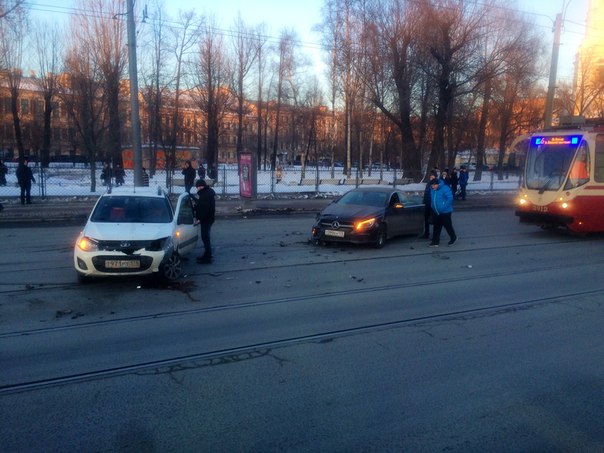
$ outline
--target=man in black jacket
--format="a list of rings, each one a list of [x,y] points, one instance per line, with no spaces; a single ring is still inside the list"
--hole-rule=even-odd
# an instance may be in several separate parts
[[[35,180],[31,169],[28,165],[28,159],[23,159],[19,165],[16,171],[16,175],[18,183],[20,187],[20,196],[21,204],[31,204],[31,185]]]
[[[429,179],[426,184],[423,199],[424,207],[424,233],[421,237],[425,239],[430,239],[430,220],[432,212],[431,205],[431,188],[432,180],[438,177],[437,171],[432,170],[429,175]]]
[[[212,255],[210,234],[212,225],[215,219],[215,191],[207,185],[204,179],[198,179],[195,184],[198,194],[198,198],[195,207],[196,222],[200,225],[201,238],[204,246],[204,254],[196,259],[198,263],[204,263],[208,264],[212,262]]]

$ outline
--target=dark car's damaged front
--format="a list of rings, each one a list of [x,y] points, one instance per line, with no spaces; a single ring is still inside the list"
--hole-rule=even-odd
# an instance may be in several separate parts
[[[391,188],[385,188],[367,187],[354,189],[347,193],[324,209],[318,216],[312,229],[312,239],[319,243],[340,242],[357,243],[370,243],[381,249],[387,239],[402,234],[419,232],[423,218],[421,213],[423,208],[419,202],[410,202],[410,198]]]
[[[312,231],[313,239],[320,241],[330,242],[372,243],[377,241],[380,227],[383,221],[384,213],[384,208],[375,208],[364,206],[358,206],[342,205],[337,202],[334,202],[326,208],[323,212],[319,214]]]

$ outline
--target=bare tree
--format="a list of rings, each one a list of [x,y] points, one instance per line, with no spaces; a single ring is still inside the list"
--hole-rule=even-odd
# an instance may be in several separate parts
[[[315,177],[318,185],[319,174],[318,170],[319,164],[319,139],[318,135],[319,123],[319,118],[321,114],[321,106],[323,103],[323,96],[318,83],[315,77],[309,84],[309,88],[305,93],[300,109],[302,125],[302,130],[306,131],[306,141],[305,148],[303,153],[301,179],[305,178],[305,163],[308,157],[312,156],[316,166],[316,170]]]
[[[259,49],[258,44],[255,40],[257,36],[252,29],[245,25],[240,15],[238,15],[232,31],[234,51],[235,52],[234,65],[234,73],[235,79],[232,84],[233,90],[237,99],[237,122],[236,149],[238,156],[243,149],[244,114],[249,113],[245,109],[246,80],[250,71],[253,66],[258,54]]]
[[[479,61],[482,26],[487,10],[486,5],[460,0],[422,0],[423,19],[422,24],[422,35],[423,45],[430,53],[434,66],[425,66],[429,70],[434,70],[430,74],[437,91],[436,111],[434,121],[434,135],[428,164],[428,168],[446,164],[445,155],[445,131],[452,117],[451,110],[455,97],[459,95],[463,86],[476,85],[478,74],[481,68]]]
[[[508,32],[509,46],[502,59],[502,72],[494,78],[493,103],[495,114],[491,119],[491,128],[499,131],[497,168],[498,178],[503,180],[503,166],[506,149],[515,135],[519,134],[526,123],[526,119],[522,114],[521,106],[525,99],[534,97],[535,86],[539,75],[539,70],[533,57],[534,51],[542,45],[540,37],[532,30],[529,24],[521,20],[509,21],[506,28]],[[513,19],[509,16],[502,21]]]
[[[232,66],[228,58],[222,35],[215,32],[215,25],[212,19],[201,30],[199,42],[199,49],[194,59],[192,75],[194,85],[192,91],[192,95],[196,104],[205,115],[207,123],[207,142],[206,147],[207,173],[210,178],[216,179],[218,175],[217,169],[219,146],[219,142],[224,115],[231,102],[232,95],[229,89],[229,82],[232,78]]]
[[[9,19],[13,19],[15,15],[19,15],[20,13],[19,11],[25,3],[26,0],[0,0],[0,19],[8,18]]]
[[[20,114],[19,101],[21,85],[23,76],[22,71],[24,38],[27,27],[27,17],[22,9],[13,9],[11,12],[11,21],[4,20],[0,21],[0,69],[2,72],[2,76],[6,81],[9,89],[11,101],[11,110],[13,122],[13,127],[18,151],[18,155],[20,159],[24,157],[25,153],[23,141],[23,133]]]
[[[295,62],[294,53],[294,46],[295,40],[291,31],[284,30],[281,34],[278,46],[278,59],[276,69],[276,75],[277,79],[275,108],[274,133],[273,147],[271,155],[271,168],[274,172],[276,165],[277,153],[280,145],[281,111],[286,95],[286,84],[287,80],[291,80],[294,69]]]
[[[417,72],[418,47],[417,38],[420,34],[419,10],[415,3],[391,2],[376,1],[370,13],[371,24],[366,27],[365,39],[368,43],[367,58],[361,68],[362,76],[368,91],[367,95],[377,108],[398,128],[401,138],[400,161],[404,169],[418,181],[421,177],[421,155],[416,141],[413,123],[417,113],[413,110],[414,94],[419,79]]]
[[[594,48],[590,48],[582,52],[578,61],[577,74],[577,85],[574,91],[575,94],[571,111],[579,115],[599,117],[604,113],[603,105],[604,95],[604,73]]]
[[[337,0],[326,0],[321,12],[325,20],[318,27],[322,34],[323,45],[328,52],[326,61],[328,66],[328,75],[330,94],[329,101],[331,108],[331,118],[328,135],[330,155],[331,173],[331,178],[335,178],[335,166],[336,148],[338,132],[336,117],[336,103],[338,99],[339,82],[338,63],[338,52],[343,35],[342,30],[343,22],[340,17],[341,11],[337,4]]]
[[[522,49],[526,47],[537,48],[538,42],[531,37],[530,27],[520,15],[500,8],[492,8],[483,20],[481,37],[482,45],[480,65],[474,88],[470,83],[470,92],[480,92],[482,96],[482,103],[477,134],[476,155],[476,170],[474,174],[474,180],[480,180],[485,159],[486,138],[488,125],[493,122],[490,110],[493,103],[493,96],[498,95],[495,91],[500,85],[500,78],[510,71],[516,59],[526,60],[517,62],[517,67],[534,68],[534,58],[528,57]],[[455,160],[455,156],[450,154],[449,167]],[[502,129],[506,129],[510,122],[506,122]],[[517,83],[523,83],[524,78]]]
[[[146,19],[147,26],[143,29],[145,33],[142,42],[143,51],[141,56],[139,69],[143,80],[142,96],[144,100],[146,124],[144,140],[148,143],[150,160],[149,169],[150,176],[154,176],[157,168],[157,156],[158,144],[163,143],[161,113],[164,99],[164,94],[167,90],[168,81],[167,68],[171,66],[168,63],[168,40],[166,36],[166,30],[163,4],[156,0],[151,13]]]
[[[121,95],[121,84],[127,60],[127,49],[125,37],[126,31],[126,20],[115,20],[124,17],[122,7],[124,3],[119,0],[80,0],[83,7],[88,13],[80,17],[82,27],[84,28],[85,38],[90,44],[91,49],[103,76],[104,94],[106,101],[108,121],[107,146],[110,158],[114,165],[123,165],[122,158],[122,117],[123,113],[120,105]]]
[[[174,170],[176,163],[176,156],[177,138],[182,130],[181,105],[181,97],[182,93],[181,86],[184,76],[184,72],[185,58],[198,42],[199,34],[203,27],[203,18],[198,18],[193,10],[179,13],[179,26],[172,28],[173,34],[173,46],[172,50],[175,60],[175,67],[173,77],[173,93],[174,97],[171,116],[170,147],[169,159],[167,163],[168,171],[168,179]]]
[[[44,101],[43,126],[41,157],[41,165],[47,168],[49,161],[50,149],[52,133],[52,116],[54,101],[57,94],[57,85],[63,57],[62,36],[61,32],[57,24],[48,22],[39,22],[34,28],[34,43],[35,55],[39,72],[36,80],[42,94]]]
[[[267,47],[267,37],[264,31],[266,27],[260,24],[254,32],[255,51],[257,56],[256,60],[257,74],[257,131],[256,142],[257,164],[259,170],[262,164],[266,160],[262,159],[263,143],[265,144],[264,150],[266,150],[266,140],[262,140],[267,127],[266,122],[263,118],[263,113],[265,109],[263,104],[266,64],[266,60],[265,51]]]
[[[71,30],[76,39],[77,47],[72,48],[67,51],[65,62],[66,75],[59,79],[59,95],[64,104],[69,117],[77,132],[77,137],[88,159],[90,165],[91,187],[91,192],[96,192],[96,162],[100,153],[105,129],[104,116],[106,109],[105,98],[102,94],[103,84],[102,72],[98,68],[90,50],[86,45],[85,41],[76,38],[81,30],[75,18]]]

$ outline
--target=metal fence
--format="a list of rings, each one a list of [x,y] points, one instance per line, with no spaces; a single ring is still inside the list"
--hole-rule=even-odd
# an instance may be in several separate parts
[[[398,170],[371,169],[367,170],[353,169],[350,177],[343,173],[342,168],[335,168],[333,174],[329,167],[306,167],[304,171],[298,166],[284,167],[280,175],[270,170],[259,170],[257,176],[257,192],[259,197],[301,194],[340,194],[360,185],[387,185],[396,186],[410,185],[410,190],[420,190],[423,184],[412,184],[412,180],[406,177]],[[107,188],[100,179],[100,165],[95,172],[96,179],[95,190],[92,190],[90,167],[81,163],[52,163],[47,169],[35,164],[29,164],[36,180],[32,185],[31,195],[35,197],[97,196],[105,192]],[[219,165],[216,181],[209,180],[217,194],[224,197],[239,197],[239,177],[237,165]],[[497,181],[492,172],[483,172],[483,181],[477,183],[470,181],[468,189],[487,190],[514,189],[518,188],[518,175],[510,175],[503,181]],[[179,169],[169,176],[164,170],[156,172],[151,178],[150,185],[164,187],[171,193],[182,193],[184,186],[183,177]],[[6,176],[6,185],[0,185],[0,198],[19,197],[20,191],[15,174],[17,165],[13,163],[6,163],[9,170]],[[126,169],[124,186],[133,185],[134,178],[133,171]],[[115,187],[115,179],[110,183]]]

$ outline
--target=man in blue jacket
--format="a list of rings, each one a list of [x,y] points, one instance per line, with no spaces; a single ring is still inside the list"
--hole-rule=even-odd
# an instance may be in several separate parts
[[[436,178],[431,181],[431,206],[433,217],[433,234],[431,243],[428,245],[431,247],[439,247],[440,235],[443,225],[446,230],[450,239],[447,245],[452,245],[456,242],[457,237],[452,225],[451,215],[453,211],[453,195],[450,188],[440,179]]]

